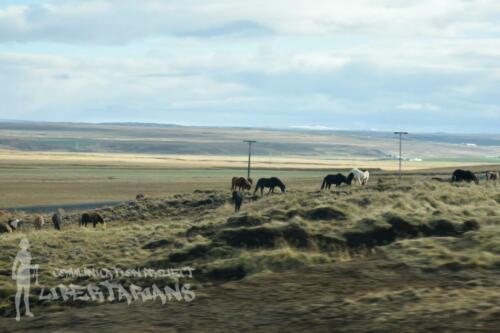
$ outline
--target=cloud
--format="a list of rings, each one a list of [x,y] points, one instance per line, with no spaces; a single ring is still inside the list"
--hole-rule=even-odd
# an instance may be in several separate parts
[[[498,87],[500,83],[500,31],[498,25],[500,10],[496,0],[425,0],[421,1],[391,0],[361,0],[348,2],[337,0],[210,1],[188,0],[162,1],[158,0],[138,1],[127,0],[49,1],[9,5],[7,0],[0,8],[0,118],[49,120],[124,121],[171,122],[220,125],[317,126],[340,128],[396,128],[463,131],[499,131],[500,120]]]
[[[473,36],[478,33],[499,34],[496,18],[500,13],[496,0],[471,1],[459,0],[429,0],[416,2],[385,0],[374,1],[364,0],[349,2],[338,0],[313,0],[306,2],[298,0],[249,1],[239,0],[231,1],[217,0],[206,2],[191,0],[175,0],[166,2],[158,0],[141,1],[119,0],[85,1],[52,1],[33,4],[4,6],[0,11],[0,41],[53,41],[69,43],[87,42],[92,43],[121,43],[153,36],[186,36],[207,37],[223,35],[255,34],[306,35],[333,35],[359,33],[382,36]]]
[[[439,111],[440,109],[439,107],[433,104],[427,103],[403,103],[405,104],[400,104],[397,109],[412,111]]]

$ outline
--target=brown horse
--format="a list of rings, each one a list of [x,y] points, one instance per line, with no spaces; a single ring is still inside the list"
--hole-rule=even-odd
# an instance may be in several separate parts
[[[45,220],[44,220],[43,216],[40,215],[36,217],[34,221],[34,226],[36,230],[41,230],[44,224],[45,224]]]
[[[486,173],[486,178],[487,180],[491,180],[495,181],[499,179],[500,179],[500,176],[498,172],[496,172],[490,171]]]
[[[250,190],[252,185],[252,183],[251,179],[249,180],[243,177],[233,177],[232,179],[232,183],[231,190],[233,191],[238,189],[239,190]]]

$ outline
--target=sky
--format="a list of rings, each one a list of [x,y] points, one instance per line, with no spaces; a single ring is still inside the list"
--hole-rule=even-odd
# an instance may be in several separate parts
[[[0,119],[77,122],[141,122],[189,125],[293,128],[475,133],[500,133],[500,3],[496,0],[307,0],[147,0],[57,1],[1,0],[0,8]]]

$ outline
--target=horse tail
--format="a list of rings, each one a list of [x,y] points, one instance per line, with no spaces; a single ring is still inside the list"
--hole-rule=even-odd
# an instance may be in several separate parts
[[[321,189],[322,190],[325,188],[327,180],[327,177],[325,177],[322,184]]]

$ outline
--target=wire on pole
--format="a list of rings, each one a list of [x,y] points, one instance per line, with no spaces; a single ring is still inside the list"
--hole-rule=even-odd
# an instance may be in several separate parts
[[[399,135],[399,180],[401,183],[402,177],[402,136],[408,134],[408,132],[398,131],[396,132],[394,132],[394,134]]]
[[[257,142],[258,141],[250,140],[243,140],[243,142],[248,143],[249,147],[248,156],[248,160],[247,175],[247,179],[250,179],[251,160],[251,150],[252,144]]]

